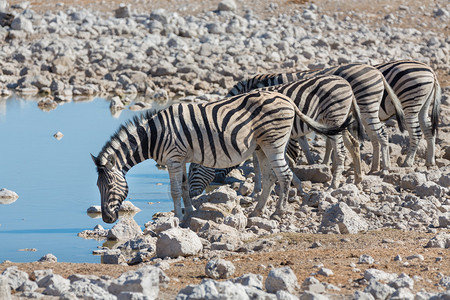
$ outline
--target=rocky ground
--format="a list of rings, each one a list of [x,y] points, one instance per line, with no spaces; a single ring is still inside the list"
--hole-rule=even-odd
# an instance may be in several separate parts
[[[425,5],[415,1],[264,1],[77,1],[63,1],[9,1],[9,6],[1,17],[0,84],[5,97],[13,91],[29,95],[47,95],[38,105],[44,109],[57,109],[59,103],[103,95],[113,96],[112,110],[149,108],[154,100],[164,101],[174,97],[187,101],[206,101],[220,98],[237,81],[257,73],[324,67],[349,62],[380,63],[384,61],[410,58],[425,62],[435,69],[443,90],[439,133],[436,150],[437,166],[428,170],[424,165],[426,147],[424,141],[419,148],[415,166],[409,169],[397,167],[405,155],[407,137],[399,132],[394,121],[387,122],[390,139],[392,171],[384,177],[366,175],[361,185],[354,186],[350,161],[346,165],[346,181],[339,189],[327,191],[327,183],[316,178],[330,178],[330,167],[322,165],[307,166],[302,157],[295,171],[303,180],[306,197],[299,197],[292,190],[290,204],[292,213],[280,222],[268,219],[277,196],[269,203],[268,214],[260,218],[246,218],[253,205],[250,196],[253,186],[252,166],[249,162],[227,178],[227,185],[196,200],[197,212],[189,219],[188,228],[181,228],[171,213],[160,213],[141,230],[132,218],[123,218],[109,231],[100,227],[80,233],[81,237],[120,240],[109,249],[92,249],[103,256],[104,265],[58,263],[50,254],[40,262],[21,264],[6,261],[0,264],[0,297],[8,297],[12,288],[14,298],[39,297],[73,299],[79,297],[133,299],[153,298],[159,289],[158,299],[189,299],[214,298],[214,293],[225,295],[223,299],[323,299],[327,298],[344,299],[421,299],[449,297],[450,283],[450,120],[449,1],[431,1]],[[371,146],[366,140],[362,148],[363,170],[369,171]],[[319,137],[311,141],[314,155],[319,159],[323,154],[323,140]]]

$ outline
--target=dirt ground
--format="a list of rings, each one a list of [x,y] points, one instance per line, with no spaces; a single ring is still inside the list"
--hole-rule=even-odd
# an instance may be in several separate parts
[[[237,277],[247,273],[262,274],[266,279],[271,265],[276,268],[285,266],[289,266],[296,274],[300,284],[306,278],[319,270],[320,265],[333,271],[334,275],[326,277],[320,275],[316,276],[320,281],[330,283],[341,288],[337,293],[349,295],[364,288],[363,275],[366,269],[373,268],[398,274],[403,272],[412,277],[417,276],[415,283],[415,290],[438,291],[443,288],[436,286],[442,275],[449,275],[450,265],[450,253],[447,249],[425,248],[427,241],[435,235],[431,233],[406,232],[390,229],[350,235],[279,234],[265,237],[268,241],[266,248],[261,252],[250,254],[234,254],[225,258],[235,265],[236,271],[233,277]],[[52,269],[54,273],[67,277],[73,274],[80,274],[105,275],[117,277],[125,271],[137,269],[142,266],[133,266],[63,263],[21,263],[3,262],[0,266],[0,273],[8,267],[15,266],[31,275],[33,270]],[[171,279],[168,289],[160,289],[160,299],[173,299],[180,289],[189,284],[198,284],[205,276],[205,266],[208,260],[191,257],[172,264],[165,272]],[[375,260],[374,264],[358,264],[359,257],[363,254],[371,255]],[[424,260],[417,258],[407,258],[418,254],[422,255]],[[402,257],[402,261],[393,261],[397,255]],[[317,248],[312,248],[313,242],[322,245]]]
[[[299,283],[318,270],[317,265],[321,264],[335,273],[331,277],[316,276],[323,282],[331,283],[341,288],[341,294],[353,294],[355,290],[363,290],[362,280],[364,271],[370,267],[399,274],[403,272],[411,276],[419,276],[415,283],[415,290],[438,291],[443,288],[436,286],[441,275],[450,275],[450,251],[446,249],[432,249],[424,247],[435,234],[431,233],[406,232],[395,230],[381,230],[374,232],[370,232],[353,235],[331,235],[285,234],[266,237],[271,243],[261,252],[250,254],[235,254],[226,258],[234,263],[236,270],[235,277],[248,273],[262,274],[266,279],[270,264],[274,267],[287,266],[291,267],[297,275]],[[215,10],[219,1],[181,0],[113,0],[109,1],[87,0],[78,1],[60,0],[48,0],[44,1],[30,1],[33,10],[40,12],[51,10],[63,10],[69,6],[82,6],[92,9],[97,9],[108,14],[121,3],[129,3],[132,9],[138,9],[148,12],[157,8],[163,8],[183,14],[194,14],[199,12]],[[411,10],[419,9],[421,1],[393,0],[352,0],[346,1],[318,0],[313,2],[330,16],[335,12],[344,12],[343,17],[351,11],[370,13],[369,17],[360,21],[375,26],[382,23],[385,15],[397,10],[401,4],[409,6]],[[129,266],[90,264],[52,263],[21,263],[3,262],[0,266],[0,274],[7,267],[14,265],[31,274],[33,270],[46,269],[50,268],[56,273],[66,277],[72,274],[82,274],[105,275],[116,277],[126,271],[136,269],[142,266]],[[191,283],[199,283],[205,276],[205,267],[207,260],[187,258],[170,266],[165,272],[171,279],[169,287],[160,291],[161,299],[173,299],[180,289]],[[269,2],[262,0],[244,2],[237,0],[239,7],[250,8],[260,16],[271,14],[267,7],[270,2],[277,3],[280,11],[290,12],[296,9],[301,10],[302,0],[275,0]],[[450,87],[450,74],[437,70],[438,76],[442,87]],[[357,264],[359,256],[363,254],[371,255],[376,261],[373,265]],[[412,26],[419,21],[406,17],[402,26]],[[415,254],[421,254],[425,260],[405,258]],[[431,16],[424,15],[420,21],[426,23]],[[315,241],[322,245],[317,248],[310,248]],[[450,37],[450,29],[448,25],[443,30]],[[393,261],[398,254],[404,261]],[[13,5],[23,1],[7,1]],[[427,29],[427,24],[421,28]],[[352,269],[359,268],[360,272]]]

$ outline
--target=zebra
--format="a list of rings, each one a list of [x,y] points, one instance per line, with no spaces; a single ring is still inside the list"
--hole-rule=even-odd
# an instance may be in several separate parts
[[[206,104],[198,104],[178,103],[158,112],[150,111],[129,121],[120,127],[105,144],[97,157],[91,155],[96,167],[98,175],[97,184],[101,197],[102,220],[110,224],[117,220],[119,207],[128,194],[128,187],[125,175],[134,165],[151,158],[161,165],[166,165],[169,173],[172,200],[173,199],[175,216],[184,222],[181,206],[181,197],[183,198],[186,216],[194,210],[187,187],[186,162],[193,162],[213,168],[224,168],[236,165],[244,160],[255,151],[261,163],[263,176],[262,191],[258,196],[258,202],[253,213],[260,214],[263,210],[273,184],[270,174],[272,168],[280,183],[282,190],[274,216],[284,214],[287,198],[287,190],[292,179],[292,173],[285,159],[285,146],[291,134],[295,115],[305,124],[325,134],[334,134],[344,129],[337,126],[324,126],[303,114],[289,97],[275,92],[256,91]]]
[[[269,86],[258,90],[276,91],[288,96],[293,100],[300,110],[307,115],[317,121],[330,126],[341,124],[349,117],[351,112],[354,114],[357,124],[361,123],[359,112],[356,105],[356,100],[349,82],[341,77],[323,75],[308,79],[296,81],[276,86]],[[362,176],[359,153],[359,143],[345,132],[329,137],[335,151],[335,159],[333,177],[330,187],[335,189],[340,182],[340,178],[344,165],[344,154],[343,145],[351,149],[350,153],[355,164],[355,174],[356,180],[360,181]],[[296,139],[309,133],[312,129],[299,119],[295,119],[292,137]],[[213,170],[204,170],[207,166],[198,166],[191,164],[193,171],[205,173],[213,173]],[[294,176],[297,186],[302,194],[301,185]],[[260,180],[256,176],[255,181],[256,187]],[[205,183],[208,180],[203,179]],[[198,194],[198,191],[193,192]]]
[[[230,168],[216,169],[203,167],[198,164],[192,163],[189,168],[188,177],[189,194],[191,199],[201,194],[206,188],[209,184],[213,182],[218,183],[223,183],[226,177],[230,171],[238,167],[239,166],[228,167]],[[301,147],[298,141],[293,139],[289,139],[288,144],[286,148],[287,153],[286,158],[290,161],[290,165],[293,165],[295,160],[300,156]],[[254,192],[258,192],[261,188],[257,188]]]
[[[434,72],[429,66],[424,63],[412,60],[399,60],[375,65],[374,67],[381,71],[387,82],[392,88],[400,101],[405,117],[405,126],[408,132],[410,140],[406,157],[402,165],[404,167],[412,167],[415,155],[421,136],[421,130],[427,142],[426,162],[426,166],[431,166],[435,165],[435,141],[438,130],[438,120],[440,111],[441,91],[440,85]],[[385,91],[380,106],[379,116],[380,120],[385,121],[390,118],[395,114],[395,109],[393,104],[389,95]],[[301,143],[301,147],[305,152],[309,153],[309,148],[307,143]],[[325,157],[329,157],[331,146],[328,142]],[[429,109],[432,101],[433,103],[431,115],[429,117]]]
[[[409,136],[409,145],[406,157],[402,165],[405,167],[412,167],[416,152],[421,136],[421,130],[427,142],[426,166],[431,166],[435,165],[435,141],[438,130],[438,124],[440,109],[441,93],[441,89],[435,73],[429,66],[424,63],[412,60],[400,60],[374,65],[379,70],[380,70],[398,97],[405,113],[405,123]],[[384,94],[379,116],[383,120],[389,119],[393,114],[393,110],[390,95]],[[429,109],[432,101],[433,103],[430,117],[429,115]]]
[[[385,173],[390,167],[390,163],[388,139],[384,126],[379,117],[379,112],[382,110],[381,103],[386,94],[390,96],[392,107],[392,112],[391,116],[395,113],[401,131],[403,131],[404,115],[400,101],[380,71],[374,67],[366,64],[356,63],[352,63],[319,70],[311,70],[292,73],[265,74],[257,75],[249,79],[241,81],[234,85],[227,94],[228,97],[259,88],[276,85],[320,75],[334,75],[342,77],[348,81],[353,89],[360,112],[364,127],[368,135],[373,147],[373,155],[370,173],[378,172],[380,166],[380,149],[381,151],[381,168]],[[306,154],[310,164],[312,162],[310,152],[306,150]],[[329,156],[325,154],[324,163],[327,163]]]

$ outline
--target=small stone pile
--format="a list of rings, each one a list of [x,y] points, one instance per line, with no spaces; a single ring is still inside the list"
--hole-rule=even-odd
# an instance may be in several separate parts
[[[432,67],[449,71],[449,41],[444,29],[450,18],[446,1],[438,1],[435,6],[422,6],[423,10],[400,9],[386,16],[382,25],[370,27],[361,22],[367,15],[355,12],[344,18],[342,13],[326,14],[315,4],[298,5],[290,14],[280,14],[276,3],[267,3],[267,10],[272,12],[270,17],[261,17],[251,10],[241,10],[239,5],[232,0],[219,2],[217,9],[196,15],[183,15],[163,9],[143,11],[136,7],[123,5],[111,11],[110,15],[77,7],[71,7],[42,15],[36,13],[30,5],[18,5],[8,8],[8,13],[0,16],[0,38],[3,42],[0,52],[0,87],[5,95],[9,95],[8,89],[30,95],[38,93],[51,94],[55,97],[42,104],[47,109],[52,108],[57,102],[109,94],[137,100],[132,109],[146,109],[149,101],[178,97],[190,100],[200,96],[200,100],[212,100],[224,95],[235,82],[258,73],[322,68],[350,62],[359,62],[373,64],[386,61],[410,58],[428,63]],[[429,26],[442,31],[420,30],[403,23],[405,16],[416,15],[417,19],[424,15],[432,17]],[[139,92],[145,96],[136,98]],[[5,18],[13,19],[6,23]]]
[[[100,277],[93,275],[83,275],[75,274],[70,276],[66,279],[59,275],[53,273],[52,269],[36,270],[31,274],[31,279],[26,272],[21,271],[16,267],[8,267],[0,276],[0,300],[16,299],[16,295],[22,298],[38,298],[53,296],[57,299],[104,299],[108,300],[123,299],[158,299],[158,295],[160,287],[167,287],[170,280],[161,269],[153,266],[145,266],[135,271],[129,271],[124,273],[115,279],[105,276]],[[14,298],[11,297],[11,291],[15,292]]]

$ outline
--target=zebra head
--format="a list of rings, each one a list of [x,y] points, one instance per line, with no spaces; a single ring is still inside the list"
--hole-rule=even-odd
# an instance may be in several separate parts
[[[95,157],[91,154],[93,160],[97,167],[98,175],[97,185],[101,195],[101,208],[103,221],[107,223],[114,223],[118,218],[118,213],[121,204],[127,196],[128,192],[128,186],[124,174],[117,167],[115,157],[111,154],[106,157],[106,159],[100,159]]]

